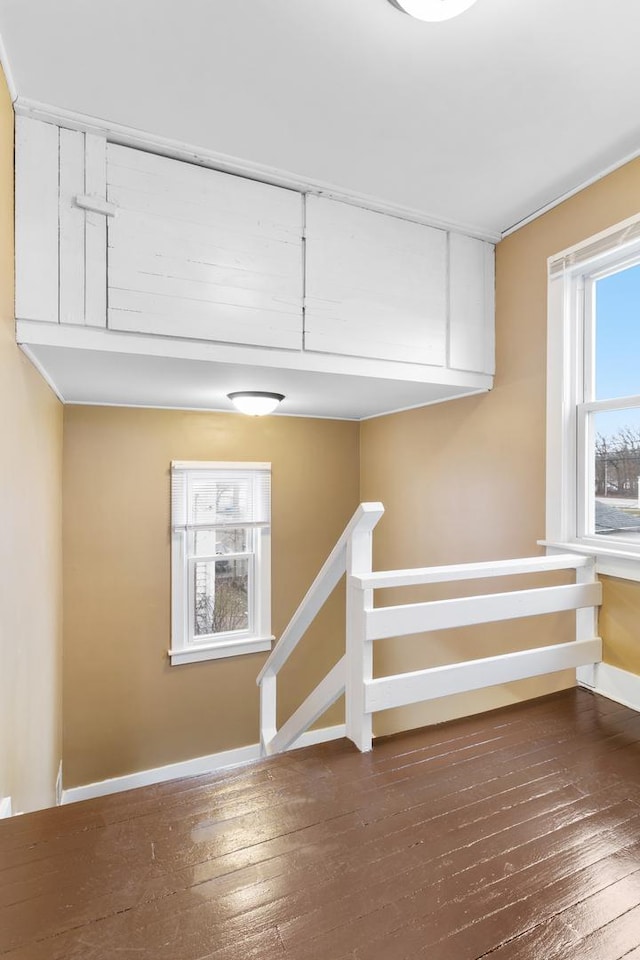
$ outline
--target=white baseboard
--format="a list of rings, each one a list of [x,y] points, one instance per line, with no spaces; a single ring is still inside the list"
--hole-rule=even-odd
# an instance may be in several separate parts
[[[62,759],[60,759],[58,771],[56,779],[55,788],[56,805],[61,805],[62,801],[63,793],[63,764]]]
[[[612,666],[606,663],[600,663],[588,668],[583,668],[578,677],[579,684],[597,693],[632,709],[640,712],[640,675]]]
[[[11,797],[5,797],[0,800],[0,819],[7,818],[12,816],[12,801]]]
[[[251,745],[188,760],[68,789],[62,791],[61,803],[66,804],[181,778],[215,772],[255,761],[261,758],[260,744],[256,743]],[[342,738],[347,734],[344,724],[306,731],[295,743],[293,748],[303,747]]]

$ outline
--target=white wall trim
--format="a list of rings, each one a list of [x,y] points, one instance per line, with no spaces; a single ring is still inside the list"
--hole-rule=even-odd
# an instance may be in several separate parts
[[[12,800],[10,796],[0,799],[0,819],[8,818],[12,816]]]
[[[63,791],[63,763],[62,758],[59,763],[58,773],[56,778],[55,789],[56,805],[61,805],[62,801]]]
[[[591,177],[581,182],[573,188],[568,190],[503,231],[502,240],[532,222],[600,180],[624,166],[640,157],[640,148],[626,155],[618,161],[607,166]]]
[[[22,351],[44,380],[60,402],[63,404],[66,402],[64,397],[51,377],[38,359],[31,350],[27,344],[19,343],[18,345]]]
[[[140,149],[287,188],[323,196],[400,218],[496,243],[514,233],[605,177],[640,157],[640,148],[607,166],[500,232],[489,230],[479,225],[441,219],[415,208],[408,208],[386,202],[372,196],[348,190],[320,181],[310,181],[289,171],[260,164],[143,131],[103,119],[68,110],[18,95],[4,46],[0,36],[0,64],[3,68],[16,114],[51,123],[70,129],[106,136],[109,142]]]
[[[436,399],[398,408],[391,409],[382,413],[377,413],[365,416],[359,418],[359,422],[363,422],[414,410],[454,400],[467,398],[489,393],[493,387],[477,387],[477,388],[454,394],[441,399]]]
[[[138,772],[127,775],[64,790],[62,794],[62,805],[181,778],[215,772],[256,761],[261,758],[260,744],[255,744]],[[345,737],[345,725],[338,725],[307,731],[300,736],[291,749],[313,745]]]
[[[273,634],[266,637],[249,637],[236,641],[227,641],[213,642],[209,644],[177,646],[169,650],[168,654],[172,666],[190,663],[204,662],[210,660],[233,657],[242,655],[268,651],[272,650]]]
[[[634,710],[640,712],[640,676],[603,662],[588,668],[591,674],[581,673],[578,684],[594,692]]]
[[[3,37],[0,34],[0,63],[5,77],[11,100],[15,104],[18,96],[17,89],[13,72]]]
[[[425,224],[440,229],[449,230],[494,243],[500,240],[500,234],[477,225],[445,220],[434,217],[426,212],[389,203],[368,195],[348,190],[320,181],[312,181],[288,171],[249,161],[119,124],[100,118],[96,118],[23,97],[13,99],[16,114],[67,128],[105,136],[110,142],[177,159],[305,193],[313,193],[403,219]]]

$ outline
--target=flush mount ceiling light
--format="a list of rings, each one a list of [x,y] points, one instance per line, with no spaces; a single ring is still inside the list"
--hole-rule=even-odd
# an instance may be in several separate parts
[[[464,12],[474,4],[477,0],[389,0],[394,6],[415,18],[423,21],[434,22],[448,20]]]
[[[227,394],[228,398],[239,411],[245,414],[253,416],[264,416],[274,411],[280,402],[284,399],[284,395],[278,393],[258,391],[240,391]]]

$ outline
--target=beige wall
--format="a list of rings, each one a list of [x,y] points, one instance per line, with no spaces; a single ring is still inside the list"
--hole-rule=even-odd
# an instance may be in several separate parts
[[[640,211],[640,162],[636,161],[603,179],[503,241],[497,247],[497,371],[494,390],[490,394],[369,421],[362,425],[361,498],[382,500],[388,510],[376,533],[376,566],[392,567],[533,555],[540,551],[535,542],[544,537],[546,310],[546,257]],[[376,667],[381,672],[394,672],[425,665],[526,646],[541,636],[551,639],[552,627],[545,619],[502,626],[493,639],[486,630],[447,632],[435,637],[427,649],[422,641],[390,642],[378,651]],[[607,661],[640,673],[640,585],[617,581],[606,582],[601,624]],[[531,696],[572,682],[569,673],[538,681],[530,681],[381,716],[377,728],[379,733],[497,706],[521,696]]]
[[[68,406],[65,410],[64,501],[65,687],[64,754],[65,788],[257,742],[259,738],[257,675],[265,659],[264,653],[171,667],[166,656],[170,638],[169,464],[172,459],[270,461],[272,465],[272,627],[278,637],[358,503],[358,425],[354,423],[278,417],[259,419],[227,414]],[[280,704],[284,717],[300,703],[344,651],[344,597],[336,594],[282,673]],[[341,703],[324,716],[322,725],[343,722]]]
[[[387,511],[375,534],[375,566],[381,568],[526,556],[540,552],[536,541],[544,536],[546,315],[546,257],[640,210],[640,163],[633,162],[500,243],[497,253],[497,372],[494,390],[489,394],[356,424],[287,418],[253,420],[231,415],[96,408],[65,409],[64,501],[65,505],[65,784],[71,786],[251,743],[258,739],[258,695],[253,681],[265,657],[257,655],[171,668],[167,661],[170,610],[168,465],[171,459],[265,459],[274,463],[273,628],[278,636],[358,501],[358,470],[361,500],[382,499]],[[550,617],[434,635],[428,645],[419,637],[377,645],[376,673],[390,673],[571,638],[571,617]],[[337,657],[343,645],[342,598],[337,596],[282,674],[281,716],[288,715]],[[375,727],[379,734],[490,708],[572,684],[569,672],[381,715]],[[640,585],[608,580],[601,622],[607,661],[640,673],[636,625],[640,608]],[[322,719],[325,724],[341,720],[341,704]],[[499,581],[481,587],[504,589]]]
[[[62,406],[15,344],[13,304],[13,113],[4,77],[0,76],[0,409],[2,441],[0,448],[0,796],[11,796],[14,810],[25,811],[52,804],[61,748],[61,512]]]

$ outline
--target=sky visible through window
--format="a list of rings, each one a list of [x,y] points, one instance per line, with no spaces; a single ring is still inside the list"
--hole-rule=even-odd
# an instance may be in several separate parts
[[[597,281],[596,286],[596,399],[607,399],[640,394],[640,264]],[[622,411],[607,424],[610,428],[623,426],[632,421],[638,424],[638,415],[631,411]]]

